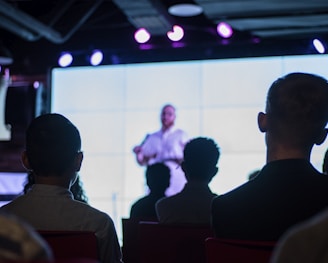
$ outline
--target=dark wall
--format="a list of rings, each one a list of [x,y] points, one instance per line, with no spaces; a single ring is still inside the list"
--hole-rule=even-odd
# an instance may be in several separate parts
[[[20,161],[22,151],[24,150],[24,141],[25,131],[29,124],[35,116],[39,115],[45,111],[45,102],[47,97],[46,80],[44,76],[30,77],[26,78],[13,76],[13,81],[7,92],[5,110],[5,123],[11,126],[11,139],[8,141],[0,141],[0,172],[24,172],[25,170]],[[38,81],[39,85],[36,89],[34,86],[34,81]]]

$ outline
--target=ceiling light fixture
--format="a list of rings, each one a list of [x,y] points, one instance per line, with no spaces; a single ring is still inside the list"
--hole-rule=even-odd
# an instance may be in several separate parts
[[[228,24],[224,22],[220,22],[217,26],[217,31],[220,36],[224,38],[229,38],[233,35],[233,31],[232,27]]]
[[[315,46],[316,51],[321,54],[325,53],[325,47],[323,43],[319,39],[315,39],[312,41],[314,48]]]
[[[73,58],[71,54],[67,52],[66,52],[62,54],[61,55],[58,60],[58,62],[59,66],[64,67],[68,67],[73,62]]]
[[[99,50],[94,50],[91,56],[90,57],[90,64],[94,66],[98,66],[103,60],[103,53]]]
[[[184,31],[183,28],[177,25],[174,25],[173,27],[173,31],[171,31],[167,32],[167,34],[168,38],[172,41],[178,41],[182,39],[184,35]]]
[[[168,10],[169,14],[176,16],[185,17],[190,17],[200,15],[203,11],[202,7],[195,4],[178,4],[171,6]]]
[[[151,36],[149,32],[144,28],[141,28],[137,30],[134,35],[135,40],[139,43],[145,43],[149,40]]]

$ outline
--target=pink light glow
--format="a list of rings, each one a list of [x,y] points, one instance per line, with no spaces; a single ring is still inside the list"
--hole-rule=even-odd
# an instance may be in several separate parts
[[[149,32],[144,28],[141,28],[137,30],[134,35],[135,40],[139,43],[146,43],[150,38],[151,37]]]
[[[174,25],[173,27],[173,31],[171,31],[167,32],[167,35],[170,40],[174,41],[178,41],[182,39],[184,35],[184,31],[183,28],[177,25]]]
[[[40,82],[38,81],[34,81],[33,86],[35,89],[39,88],[40,86]]]
[[[230,25],[224,22],[220,22],[217,26],[217,31],[220,36],[224,38],[230,38],[232,36],[233,32],[233,30]]]

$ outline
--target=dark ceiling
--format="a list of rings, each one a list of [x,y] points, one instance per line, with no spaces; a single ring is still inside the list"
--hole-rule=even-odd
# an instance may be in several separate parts
[[[104,64],[121,63],[130,63],[171,60],[218,58],[315,53],[309,44],[313,36],[328,41],[328,0],[196,0],[192,1],[164,0],[115,0],[111,1],[101,0],[60,0],[10,1],[0,0],[0,41],[12,52],[15,62],[9,66],[13,73],[22,74],[42,74],[47,72],[49,68],[56,65],[58,56],[62,51],[72,51],[78,59],[74,60],[76,65],[86,65],[86,56],[94,49],[103,49],[105,53]],[[193,17],[180,17],[169,15],[167,8],[178,3],[192,3],[197,4],[203,8],[203,13]],[[185,30],[185,37],[178,43],[172,44],[166,37],[165,33],[174,24],[180,24]],[[221,21],[226,21],[236,30],[232,38],[225,40],[216,35],[216,24]],[[133,38],[134,31],[141,26],[147,28],[153,35],[148,44],[138,45]]]

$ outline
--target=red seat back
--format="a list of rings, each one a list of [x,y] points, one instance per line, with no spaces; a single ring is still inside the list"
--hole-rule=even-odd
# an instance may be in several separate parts
[[[145,222],[139,222],[139,239],[140,263],[147,263],[205,263],[206,259],[205,250],[205,239],[214,235],[210,226],[188,225],[166,225],[157,223]]]
[[[74,258],[77,259],[77,258],[92,259],[99,260],[99,256],[97,240],[96,236],[93,232],[85,231],[38,231],[39,234],[47,241],[53,252],[55,260]]]
[[[205,242],[207,263],[265,263],[269,262],[273,250],[276,242],[262,241],[238,240],[223,239],[217,238],[207,238]]]
[[[122,218],[122,225],[123,243],[122,248],[123,262],[126,263],[138,263],[140,262],[139,255],[139,237],[138,233],[139,229],[139,221],[138,219],[128,218]]]

